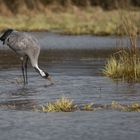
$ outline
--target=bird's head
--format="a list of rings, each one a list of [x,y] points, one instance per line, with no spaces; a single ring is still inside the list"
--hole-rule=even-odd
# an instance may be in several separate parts
[[[46,72],[43,71],[40,73],[43,78],[48,79],[48,78],[50,75]]]
[[[46,72],[38,68],[40,67],[37,66],[35,67],[34,67],[37,72],[45,79],[49,80],[51,84],[55,84],[54,83],[50,75]]]
[[[1,41],[3,41],[3,44],[4,42],[9,35],[13,32],[13,29],[8,29],[4,31],[0,38]]]

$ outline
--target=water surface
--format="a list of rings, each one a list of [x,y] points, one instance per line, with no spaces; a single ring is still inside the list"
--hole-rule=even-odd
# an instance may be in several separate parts
[[[73,140],[87,140],[96,139],[102,140],[106,139],[111,140],[119,140],[117,139],[129,140],[133,139],[138,140],[140,139],[139,128],[140,130],[140,117],[139,113],[131,112],[122,112],[110,110],[105,110],[94,112],[80,112],[80,111],[69,113],[45,113],[33,112],[32,109],[36,106],[48,103],[64,96],[74,100],[74,103],[80,106],[85,104],[94,103],[100,106],[107,104],[111,104],[112,101],[116,101],[123,104],[129,104],[140,101],[140,83],[134,83],[116,82],[104,76],[102,72],[107,59],[114,50],[115,38],[110,42],[109,39],[101,37],[81,36],[76,45],[74,41],[77,41],[77,37],[73,37],[63,36],[43,33],[39,35],[35,34],[42,46],[41,54],[39,59],[39,63],[41,68],[48,71],[55,81],[54,85],[50,86],[48,81],[40,77],[29,64],[28,67],[28,75],[29,85],[23,88],[20,66],[20,62],[13,52],[5,50],[1,50],[0,55],[0,107],[1,105],[0,114],[0,138],[3,140],[11,139],[12,140],[18,139],[45,140],[55,140],[59,139],[66,140],[66,139]],[[72,44],[74,48],[77,45],[77,49],[71,49]],[[101,46],[97,49],[94,45],[99,47],[99,43]],[[107,45],[109,48],[105,49]],[[102,42],[98,41],[102,39]]]

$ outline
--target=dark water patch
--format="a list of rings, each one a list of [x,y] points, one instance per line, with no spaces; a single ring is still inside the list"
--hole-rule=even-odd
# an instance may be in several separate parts
[[[14,100],[3,102],[0,103],[0,107],[1,109],[10,110],[8,109],[13,110],[24,110],[25,111],[26,110],[31,111],[35,108],[36,104],[36,101],[34,100],[27,99],[25,100]]]
[[[107,60],[105,59],[109,57],[117,51],[120,49],[114,50],[115,49],[110,49],[102,50],[104,49],[87,50],[59,50],[55,49],[57,50],[47,50],[41,51],[39,58],[39,64],[43,65],[45,63],[46,63],[45,65],[48,65],[52,63],[56,63],[60,64],[60,63],[73,61],[72,63],[79,61],[82,62],[86,61],[87,63],[90,62],[94,61],[94,59],[99,60],[102,64],[102,60],[106,60],[104,62]],[[1,70],[6,68],[16,68],[14,67],[21,69],[21,62],[19,58],[16,54],[11,51],[1,51],[0,54],[0,66]],[[29,67],[31,66],[29,61]]]
[[[78,59],[82,59],[86,58],[84,59],[100,58],[106,58],[110,56],[112,54],[116,52],[116,50],[112,49],[92,49],[94,50],[86,49],[79,50],[77,49],[62,49],[64,50],[54,49],[55,50],[48,49],[50,50],[42,51],[41,52],[41,58],[47,59],[51,61],[52,60],[68,60],[66,59],[71,60]]]

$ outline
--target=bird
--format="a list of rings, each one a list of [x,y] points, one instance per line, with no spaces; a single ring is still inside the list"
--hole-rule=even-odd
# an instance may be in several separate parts
[[[47,79],[53,84],[52,79],[48,72],[46,72],[43,70],[39,68],[38,63],[38,59],[40,52],[40,45],[38,41],[34,36],[29,34],[29,33],[19,31],[12,29],[6,29],[2,35],[1,35],[0,39],[3,43],[3,45],[6,45],[15,52],[18,57],[20,58],[21,62],[21,67],[22,73],[24,84],[24,85],[28,85],[27,66],[28,60],[30,60],[32,66],[35,70],[36,72],[40,74],[41,77]]]

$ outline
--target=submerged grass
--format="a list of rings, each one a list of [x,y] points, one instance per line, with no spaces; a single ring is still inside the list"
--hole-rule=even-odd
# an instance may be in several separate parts
[[[18,105],[20,104],[2,104],[1,102],[0,106],[0,110],[1,109],[9,110],[7,109],[14,110],[25,110],[29,109],[36,112],[42,112],[46,113],[51,112],[66,112],[83,111],[90,111],[95,112],[93,111],[111,110],[125,112],[140,112],[140,103],[133,103],[128,105],[124,104],[120,104],[119,102],[114,101],[113,100],[111,104],[102,105],[100,104],[95,104],[91,103],[80,106],[79,104],[79,106],[73,103],[73,100],[69,99],[68,98],[63,96],[64,97],[62,97],[54,102],[46,104],[47,105],[42,105],[41,107],[35,106],[30,106],[30,108],[26,108],[25,105],[27,104],[21,104],[21,106]]]
[[[93,106],[95,104],[92,103],[84,105],[83,110],[86,111],[94,111],[95,110]]]
[[[2,30],[8,28],[12,28],[20,30],[29,31],[57,31],[64,34],[76,35],[83,34],[104,35],[108,35],[121,34],[116,31],[117,27],[116,25],[119,25],[120,23],[119,15],[117,10],[109,11],[105,11],[100,8],[93,7],[89,7],[84,9],[73,7],[73,8],[65,10],[54,12],[48,10],[47,14],[39,13],[32,15],[25,15],[21,14],[14,16],[7,17],[5,16],[0,16],[0,30]],[[135,13],[135,23],[136,21],[138,27],[140,27],[139,20],[140,20],[139,11],[132,11],[130,12]]]
[[[138,103],[133,103],[129,105],[124,105],[117,102],[113,101],[111,105],[111,109],[114,110],[116,110],[124,112],[140,112],[140,104]]]
[[[37,110],[35,109],[36,111],[45,112],[43,113],[52,112],[66,112],[83,111],[90,111],[107,110],[111,110],[109,109],[113,110],[125,112],[140,112],[140,104],[138,103],[133,103],[129,105],[127,105],[121,104],[115,101],[112,101],[112,103],[107,105],[95,105],[92,103],[86,104],[82,106],[83,107],[77,105],[73,103],[73,100],[69,99],[68,98],[63,96],[64,97],[62,97],[54,102],[46,104],[47,105],[43,105],[42,104],[41,109]]]

